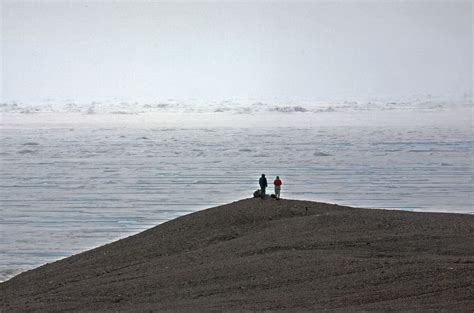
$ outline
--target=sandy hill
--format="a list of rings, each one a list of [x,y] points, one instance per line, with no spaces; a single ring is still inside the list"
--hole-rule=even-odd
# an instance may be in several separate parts
[[[175,311],[198,312],[221,311],[342,311],[391,310],[424,311],[428,310],[471,311],[474,306],[473,284],[474,274],[474,216],[470,215],[359,209],[307,201],[247,199],[201,211],[178,218],[138,234],[21,274],[0,285],[0,312],[30,311]]]

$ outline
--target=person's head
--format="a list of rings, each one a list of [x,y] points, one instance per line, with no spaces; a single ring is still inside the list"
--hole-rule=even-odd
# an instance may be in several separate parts
[[[276,179],[279,179],[279,176],[276,176]]]
[[[265,177],[265,174],[262,174],[262,177]]]

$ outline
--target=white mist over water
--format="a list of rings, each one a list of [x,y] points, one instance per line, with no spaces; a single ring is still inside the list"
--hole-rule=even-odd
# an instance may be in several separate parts
[[[152,1],[25,1],[3,0],[1,4],[1,44],[3,82],[0,101],[55,99],[74,99],[78,101],[95,101],[111,97],[119,97],[135,101],[136,97],[213,99],[234,97],[279,98],[301,98],[396,95],[430,94],[439,96],[452,95],[459,96],[472,94],[472,46],[473,34],[472,3],[463,1],[422,2],[418,1],[343,1],[332,2],[312,1],[201,2],[191,1],[168,2]]]

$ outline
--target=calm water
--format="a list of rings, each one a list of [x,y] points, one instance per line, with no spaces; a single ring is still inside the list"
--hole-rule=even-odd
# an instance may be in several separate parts
[[[194,128],[147,126],[121,127],[104,127],[97,125],[88,127],[60,126],[24,127],[12,124],[2,129],[1,137],[0,198],[0,279],[6,279],[16,273],[135,233],[186,213],[248,197],[257,189],[259,175],[264,172],[271,180],[278,174],[283,180],[282,197],[323,201],[360,207],[467,213],[473,214],[473,144],[471,127],[441,126],[322,126],[316,125],[273,127],[244,126],[234,123],[226,126],[201,126]]]

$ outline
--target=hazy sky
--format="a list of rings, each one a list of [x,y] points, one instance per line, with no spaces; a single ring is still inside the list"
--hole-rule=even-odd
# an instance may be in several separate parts
[[[303,97],[430,94],[470,94],[472,87],[473,2],[379,2],[369,1],[292,3],[288,2],[191,2],[31,1],[33,2],[1,0],[1,29],[2,75],[1,94],[4,100],[47,99],[97,99],[107,97],[135,98],[140,97],[216,98],[227,97]]]

